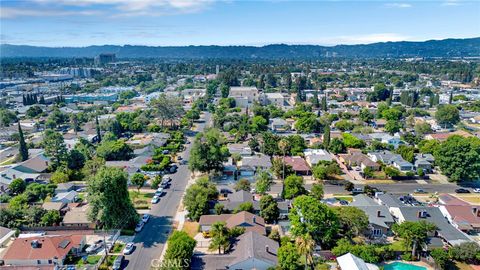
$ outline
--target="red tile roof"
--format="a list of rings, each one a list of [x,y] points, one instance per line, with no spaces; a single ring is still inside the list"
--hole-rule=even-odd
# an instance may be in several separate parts
[[[300,171],[304,172],[306,171],[310,171],[310,168],[307,163],[302,157],[298,156],[295,156],[291,157],[285,157],[285,164],[292,166],[293,170],[296,171]],[[283,157],[278,157],[281,158]]]
[[[60,258],[64,258],[73,247],[78,247],[84,238],[86,236],[78,235],[65,235],[63,236],[47,236],[39,237],[19,238],[15,239],[4,255],[3,260],[28,260],[51,259],[55,257]],[[39,247],[35,248],[32,247],[32,241],[36,241],[35,240],[39,242]],[[67,246],[62,247],[61,243]]]

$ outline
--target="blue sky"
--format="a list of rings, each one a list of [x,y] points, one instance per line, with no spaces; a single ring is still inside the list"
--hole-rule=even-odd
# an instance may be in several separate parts
[[[252,45],[257,46],[274,43],[331,45],[340,44],[354,44],[404,40],[419,41],[431,39],[480,37],[480,1],[442,0],[418,1],[352,1],[333,0],[329,1],[247,0],[38,0],[0,0],[0,43],[51,46],[80,46],[109,44],[122,45],[126,44],[137,45]]]

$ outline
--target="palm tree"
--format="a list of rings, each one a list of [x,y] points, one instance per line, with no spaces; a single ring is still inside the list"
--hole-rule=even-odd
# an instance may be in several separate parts
[[[300,255],[305,256],[305,269],[308,269],[308,265],[314,264],[313,263],[313,253],[315,245],[315,241],[312,239],[311,235],[307,233],[307,234],[300,236],[298,236],[295,240],[296,245],[299,253]]]
[[[219,254],[221,254],[222,247],[224,253],[227,248],[228,248],[230,243],[229,240],[229,231],[227,227],[225,222],[216,222],[212,224],[210,232],[212,235],[211,244],[210,242],[209,250],[214,250],[218,249]]]
[[[278,146],[281,151],[282,151],[283,155],[283,171],[282,178],[285,179],[285,160],[286,150],[287,150],[289,146],[289,142],[285,139],[282,139],[278,142]]]

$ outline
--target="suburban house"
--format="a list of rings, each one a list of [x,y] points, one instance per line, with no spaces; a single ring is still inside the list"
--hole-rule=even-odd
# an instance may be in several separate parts
[[[416,154],[415,157],[415,163],[414,161],[415,168],[420,169],[421,169],[425,172],[431,172],[433,167],[434,160],[435,160],[432,154]]]
[[[193,259],[191,269],[195,270],[202,269],[214,269],[218,270],[237,269],[248,269],[265,270],[270,269],[276,266],[278,262],[277,253],[279,246],[278,242],[275,241],[254,231],[250,231],[245,233],[238,237],[232,248],[232,251],[227,254],[219,255],[196,255]]]
[[[269,105],[271,104],[281,108],[284,106],[285,102],[285,97],[280,93],[264,93],[262,94],[261,95],[261,101],[262,105]]]
[[[63,218],[62,224],[65,226],[71,227],[88,228],[94,228],[95,224],[91,221],[88,218],[88,212],[89,206],[88,204],[78,203],[71,203],[67,205],[67,210]]]
[[[393,136],[387,133],[379,132],[381,133],[372,133],[367,135],[373,140],[378,141],[380,141],[379,142],[391,145],[393,145],[395,149],[399,146],[403,144],[404,144],[402,140],[401,142],[400,136],[397,134]]]
[[[467,233],[472,232],[480,232],[480,205],[442,205],[438,207],[442,213],[453,226],[462,231]]]
[[[290,157],[291,156],[286,156],[284,159],[285,164],[292,167],[293,171],[298,175],[311,175],[311,170],[307,162],[302,157],[298,156],[294,156]],[[283,157],[276,157],[279,159],[283,160]]]
[[[66,204],[75,202],[77,200],[78,196],[78,192],[77,192],[73,190],[67,192],[57,193],[51,200],[51,202],[61,202]]]
[[[332,156],[328,151],[321,149],[305,149],[304,152],[305,159],[309,166],[312,167],[316,165],[320,162],[322,161],[326,161],[330,162],[333,160]]]
[[[398,170],[406,172],[406,171],[410,171],[414,170],[414,166],[413,164],[409,162],[404,160],[399,154],[395,154],[387,150],[382,150],[384,151],[379,151],[371,152],[367,153],[367,155],[372,161],[377,162],[381,162],[387,165],[390,165],[398,169]]]
[[[351,168],[359,165],[362,171],[367,167],[375,171],[381,170],[380,169],[380,165],[377,163],[371,160],[368,156],[364,154],[359,151],[354,151],[347,154],[339,154],[340,160],[346,165]]]
[[[368,230],[364,234],[368,237],[374,238],[386,236],[391,235],[391,227],[395,222],[387,207],[383,205],[380,205],[372,199],[364,194],[354,196],[354,201],[350,204],[350,206],[358,208],[365,212],[369,219],[369,223]]]
[[[229,97],[234,99],[235,101],[236,106],[242,108],[248,108],[254,105],[253,104],[253,103],[259,100],[259,92],[257,88],[255,87],[231,87],[229,93]]]
[[[38,154],[23,162],[14,165],[0,172],[0,185],[7,186],[15,179],[19,178],[28,181],[33,181],[40,180],[43,172],[49,167],[50,163],[50,159],[41,152]]]
[[[252,203],[255,211],[259,211],[260,210],[259,206],[259,202],[254,199],[254,195],[248,191],[240,190],[233,193],[229,194],[228,193],[227,199],[224,201],[220,201],[219,203],[223,204],[227,210],[232,211],[234,211],[240,204],[248,202]]]
[[[271,131],[276,132],[285,132],[291,129],[291,125],[285,120],[281,118],[273,118],[269,120],[269,127]]]
[[[256,154],[256,155],[244,157],[241,159],[240,164],[242,166],[248,166],[254,168],[255,172],[267,170],[271,168],[272,164],[269,156],[262,154]]]
[[[231,155],[232,154],[238,154],[241,156],[251,156],[252,154],[252,150],[248,144],[246,143],[238,143],[234,144],[228,144],[227,147]]]
[[[341,270],[376,270],[380,269],[376,265],[367,263],[362,259],[350,253],[348,253],[343,255],[336,258],[338,265]]]
[[[244,211],[234,214],[208,215],[202,215],[199,220],[200,230],[202,232],[208,232],[213,224],[217,222],[225,222],[228,228],[241,227],[245,228],[245,231],[248,232],[253,231],[259,234],[264,235],[266,234],[265,222],[263,218],[251,213]]]
[[[13,236],[15,236],[16,231],[5,227],[0,226],[0,248],[6,247],[5,246],[10,240]]]
[[[82,250],[85,244],[85,235],[71,235],[49,236],[39,236],[15,239],[8,249],[6,251],[3,257],[4,265],[19,266],[60,265],[62,266],[68,253],[79,254]]]

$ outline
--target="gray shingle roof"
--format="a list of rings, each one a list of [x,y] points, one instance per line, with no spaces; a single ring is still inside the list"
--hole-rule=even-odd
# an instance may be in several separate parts
[[[276,265],[278,260],[277,257],[277,251],[279,247],[277,242],[269,238],[252,231],[245,233],[238,238],[238,241],[231,255],[236,258],[228,265],[233,265],[248,259],[253,258],[272,264],[272,267]],[[268,248],[268,253],[267,250],[267,246]]]

